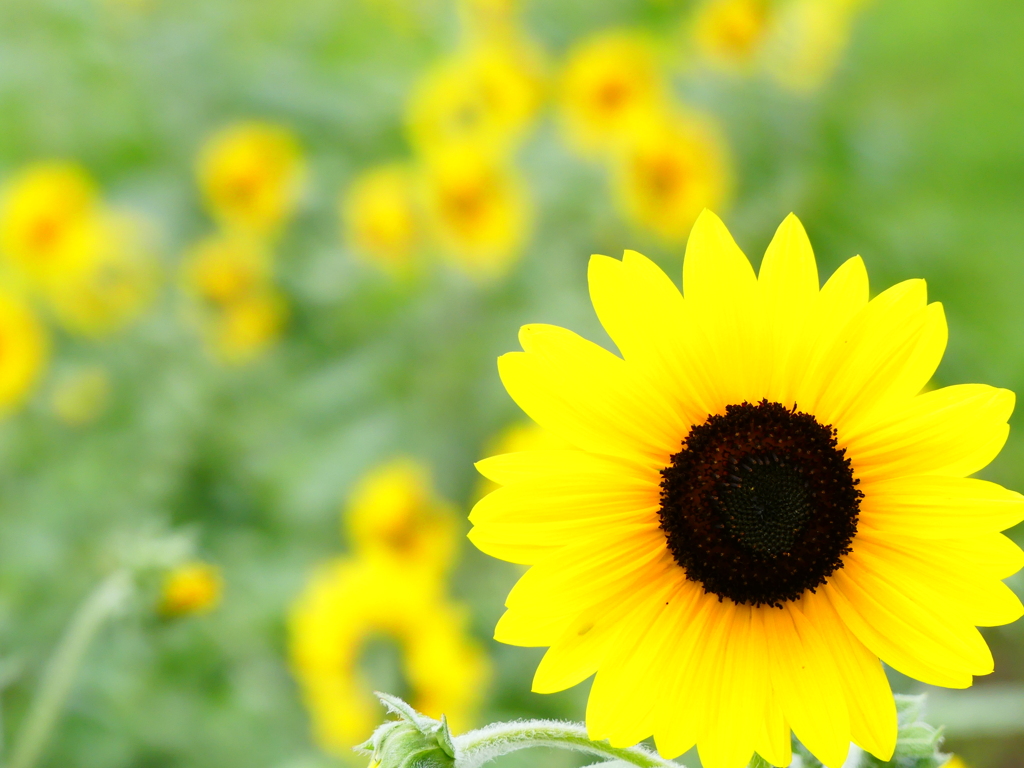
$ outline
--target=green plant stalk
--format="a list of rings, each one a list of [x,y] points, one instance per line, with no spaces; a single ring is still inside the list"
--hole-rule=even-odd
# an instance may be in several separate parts
[[[523,722],[500,723],[455,737],[459,768],[477,768],[495,757],[525,748],[538,747],[560,748],[592,754],[609,760],[625,762],[641,768],[682,768],[680,764],[665,760],[642,747],[616,748],[605,742],[590,741],[584,726],[554,721],[521,721]]]
[[[128,571],[120,570],[107,577],[88,595],[75,614],[45,667],[39,687],[15,741],[11,759],[7,768],[34,768],[61,713],[89,645],[106,620],[119,610],[131,589],[131,579]]]

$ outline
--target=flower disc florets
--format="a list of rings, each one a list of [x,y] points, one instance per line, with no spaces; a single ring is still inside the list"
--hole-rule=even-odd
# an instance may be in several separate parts
[[[712,415],[703,423],[692,428],[669,466],[662,470],[661,526],[667,535],[669,548],[690,579],[700,583],[706,591],[742,604],[775,605],[799,598],[804,591],[818,587],[841,565],[856,532],[861,494],[845,451],[837,447],[834,428],[818,423],[813,416],[764,400],[757,404],[728,405],[725,415]]]

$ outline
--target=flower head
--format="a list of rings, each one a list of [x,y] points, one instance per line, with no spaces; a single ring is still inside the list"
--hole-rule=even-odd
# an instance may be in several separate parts
[[[48,354],[48,341],[44,327],[26,303],[19,297],[7,292],[0,292],[0,412],[10,411],[24,401],[37,381],[43,369]]]
[[[51,275],[47,289],[47,296],[58,319],[68,329],[89,336],[103,336],[123,328],[138,318],[155,298],[159,275],[158,265],[150,249],[143,222],[131,215],[105,210],[82,220],[66,234],[64,246],[67,254],[61,258],[60,268]]]
[[[397,644],[401,653],[401,671],[412,692],[416,707],[437,718],[443,713],[460,728],[471,722],[489,673],[486,657],[465,631],[466,615],[462,608],[445,600],[438,581],[423,578],[422,572],[372,560],[339,560],[318,570],[294,606],[289,624],[291,662],[313,720],[314,732],[319,743],[330,751],[345,752],[369,735],[380,714],[358,661],[362,650],[373,637],[384,636]]]
[[[62,260],[69,255],[68,240],[84,219],[90,217],[98,203],[95,186],[83,169],[72,163],[47,162],[29,166],[7,184],[0,199],[0,252],[34,282],[44,283],[63,266]]]
[[[425,468],[411,460],[399,459],[376,468],[361,480],[348,502],[343,521],[350,534],[353,545],[363,559],[378,559],[408,568],[423,569],[428,573],[439,575],[447,571],[452,561],[456,536],[454,511],[449,504],[436,497]]]
[[[223,589],[223,583],[219,569],[212,565],[202,562],[192,562],[180,566],[168,573],[164,581],[159,609],[162,614],[170,617],[209,612],[219,603]]]
[[[732,69],[749,67],[755,63],[771,27],[773,0],[706,0],[698,9],[694,25],[694,35],[698,51],[712,63]]]
[[[492,154],[479,151],[468,144],[431,155],[424,172],[423,195],[429,226],[449,262],[471,276],[482,278],[493,277],[507,271],[518,255],[531,226],[532,210],[524,185],[510,167]]]
[[[627,135],[638,117],[661,108],[666,89],[652,43],[643,36],[627,31],[613,31],[594,36],[580,43],[570,52],[562,73],[559,100],[560,111],[565,133],[570,144],[584,154],[592,154],[612,148]]]
[[[631,251],[620,261],[596,255],[590,265],[590,291],[599,318],[623,356],[619,357],[559,327],[528,325],[519,334],[524,350],[501,357],[499,371],[510,394],[535,421],[575,446],[563,451],[529,451],[490,458],[477,466],[502,487],[475,505],[471,538],[480,549],[503,559],[533,565],[511,592],[494,636],[505,643],[549,647],[533,679],[536,692],[558,691],[596,674],[586,710],[589,735],[625,746],[652,735],[662,755],[677,756],[695,744],[706,768],[743,768],[755,752],[774,766],[790,764],[790,729],[827,768],[841,768],[851,740],[884,761],[893,755],[897,716],[881,662],[929,684],[963,688],[993,669],[992,655],[976,627],[1005,624],[1022,616],[1021,602],[1001,580],[1021,568],[1024,553],[1000,532],[1024,519],[1024,496],[970,476],[998,454],[1007,436],[1013,393],[982,385],[951,386],[922,393],[943,355],[948,334],[941,304],[928,304],[923,280],[905,281],[868,300],[867,274],[859,257],[844,263],[821,288],[809,240],[795,216],[782,222],[756,274],[718,217],[705,211],[689,235],[683,271],[684,296],[652,262]]]
[[[514,47],[496,43],[474,46],[442,62],[423,76],[411,96],[408,108],[408,123],[412,143],[421,151],[428,154],[455,144],[474,144],[484,151],[498,151],[508,148],[523,135],[540,105],[541,85],[528,64]]]
[[[403,273],[411,268],[413,259],[423,237],[421,215],[417,205],[413,171],[402,164],[391,164],[373,168],[361,174],[346,192],[340,202],[346,240],[361,257],[392,273]]]
[[[198,175],[206,203],[213,215],[227,226],[263,234],[274,233],[293,212],[299,200],[305,177],[305,167],[299,144],[291,132],[278,125],[253,121],[231,126],[214,135],[203,149],[199,160]]]
[[[724,142],[714,125],[708,119],[694,115],[663,115],[658,113],[636,122],[629,138],[620,146],[613,163],[613,175],[617,204],[629,219],[652,230],[666,240],[675,241],[684,239],[698,214],[706,207],[718,207],[723,204],[730,188],[730,174]]]

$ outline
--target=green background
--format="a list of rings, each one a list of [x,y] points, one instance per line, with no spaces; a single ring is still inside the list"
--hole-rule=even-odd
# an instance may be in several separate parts
[[[200,209],[192,174],[196,152],[210,132],[238,118],[279,120],[298,133],[313,173],[305,205],[278,248],[278,274],[292,312],[284,340],[270,355],[240,370],[212,363],[177,311],[172,290],[138,326],[102,343],[57,336],[51,372],[25,411],[0,424],[0,652],[21,670],[2,695],[5,729],[16,732],[45,660],[78,602],[111,567],[113,543],[131,531],[185,530],[195,537],[199,553],[225,570],[223,607],[208,616],[174,622],[153,618],[149,584],[92,649],[44,765],[67,767],[313,768],[341,763],[316,750],[285,659],[284,613],[315,563],[345,551],[338,524],[338,506],[362,471],[399,453],[428,461],[443,494],[467,509],[478,483],[471,465],[497,430],[520,417],[496,377],[495,356],[516,347],[516,329],[524,322],[555,322],[607,344],[585,296],[588,254],[641,250],[678,277],[682,252],[622,223],[612,211],[601,169],[568,155],[548,114],[519,155],[540,216],[522,261],[506,280],[484,287],[443,269],[399,285],[356,263],[338,239],[336,194],[364,166],[410,155],[402,133],[402,101],[419,72],[458,43],[455,11],[444,2],[329,0],[157,0],[138,13],[96,0],[1,0],[0,5],[0,180],[34,159],[77,158],[96,176],[111,201],[136,207],[159,223],[169,272],[184,247],[213,228]],[[808,98],[787,94],[758,79],[679,76],[679,94],[721,118],[736,157],[737,195],[724,218],[755,263],[783,215],[793,210],[804,220],[825,275],[850,255],[863,254],[876,292],[901,279],[923,276],[949,316],[950,344],[937,383],[984,382],[1024,391],[1024,5],[1014,0],[879,0],[862,11],[841,68],[821,92]],[[985,632],[996,654],[996,673],[969,691],[936,695],[932,713],[948,725],[949,745],[978,768],[1019,768],[1024,739],[1024,623]],[[549,697],[529,693],[529,678],[541,651],[500,646],[488,639],[516,570],[465,547],[452,589],[473,607],[473,626],[497,665],[485,718],[528,716],[582,717],[586,687]],[[688,4],[635,0],[526,2],[524,23],[554,59],[586,33],[617,24],[642,26],[670,38]],[[96,424],[75,431],[55,421],[47,406],[48,388],[62,369],[99,362],[113,372],[113,404]],[[1018,414],[1008,447],[982,476],[1024,489],[1024,439]],[[571,758],[538,752],[515,764],[563,767]],[[383,685],[395,677],[384,652],[369,655]],[[895,679],[898,690],[918,690],[911,681]]]

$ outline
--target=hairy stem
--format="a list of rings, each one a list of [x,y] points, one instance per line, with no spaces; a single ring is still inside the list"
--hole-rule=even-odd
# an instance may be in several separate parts
[[[117,571],[100,583],[87,597],[73,617],[68,627],[45,667],[38,690],[19,732],[8,768],[32,768],[42,753],[50,734],[60,715],[88,647],[105,620],[119,609],[130,590],[131,580],[127,571]]]
[[[540,746],[573,750],[596,755],[610,760],[626,762],[641,768],[683,768],[678,764],[664,759],[641,747],[619,748],[613,747],[606,742],[591,741],[587,736],[586,729],[580,725],[551,721],[521,721],[509,723],[500,723],[456,737],[455,744],[457,750],[459,768],[476,768],[499,756],[522,749]]]

